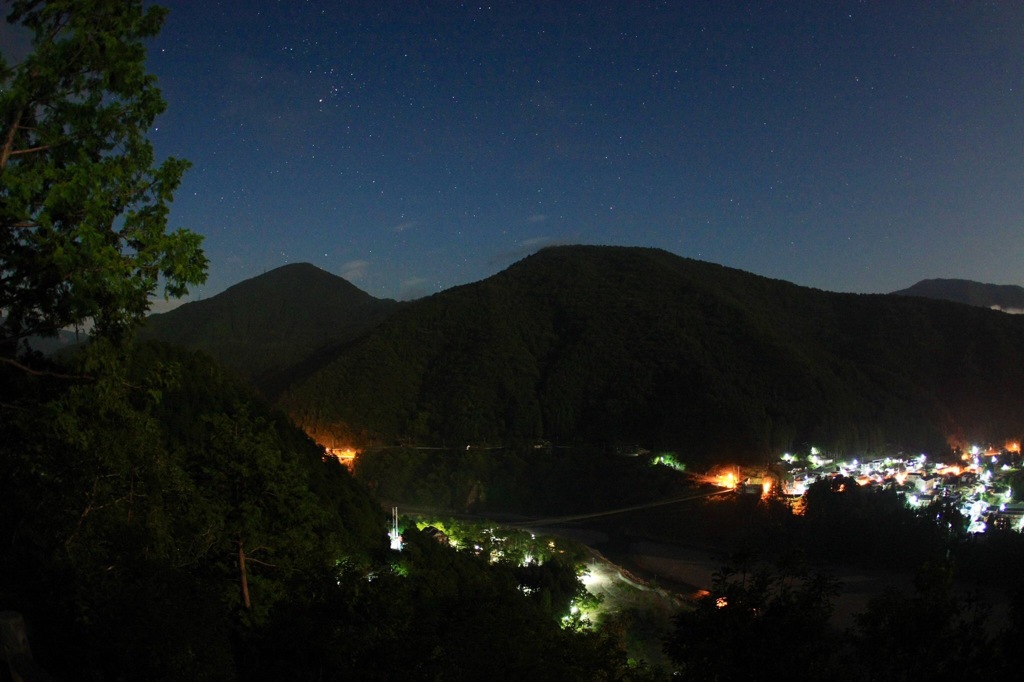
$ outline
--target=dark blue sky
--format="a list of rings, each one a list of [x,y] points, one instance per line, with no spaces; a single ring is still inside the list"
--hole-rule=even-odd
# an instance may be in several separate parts
[[[170,0],[168,23],[150,47],[150,63],[169,105],[152,136],[160,153],[189,158],[194,164],[176,198],[170,222],[204,233],[212,270],[202,297],[288,262],[310,261],[379,297],[410,298],[487,277],[544,245],[563,243],[643,245],[832,291],[886,292],[927,277],[960,277],[995,283],[1024,283],[1024,2],[646,2],[494,2]]]

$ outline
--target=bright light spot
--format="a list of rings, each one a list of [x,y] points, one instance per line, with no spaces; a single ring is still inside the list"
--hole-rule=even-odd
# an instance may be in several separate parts
[[[325,462],[327,457],[333,457],[343,465],[350,469],[354,466],[354,462],[359,451],[351,447],[345,447],[343,448],[325,448]]]

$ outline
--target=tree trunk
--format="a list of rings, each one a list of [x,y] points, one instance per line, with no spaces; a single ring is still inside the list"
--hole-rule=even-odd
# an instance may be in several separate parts
[[[5,170],[12,152],[16,133],[20,125],[24,109],[20,109],[12,121],[11,126],[5,139],[0,155],[0,175]]]
[[[248,587],[246,567],[246,556],[244,550],[243,539],[237,540],[238,552],[238,561],[240,573],[240,578],[241,590],[244,608],[247,610],[251,610],[251,605]]]
[[[0,660],[8,665],[9,677],[2,675],[4,671],[0,670],[0,678],[9,679],[13,682],[52,682],[52,678],[33,661],[27,637],[24,619],[19,613],[11,611],[2,611],[0,615]]]

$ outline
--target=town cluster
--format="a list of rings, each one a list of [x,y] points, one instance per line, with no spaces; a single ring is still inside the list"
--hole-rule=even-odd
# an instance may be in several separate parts
[[[866,460],[855,459],[843,460],[827,456],[814,447],[807,456],[783,454],[781,464],[784,474],[781,481],[783,495],[793,498],[800,498],[813,482],[838,475],[854,479],[860,486],[893,489],[912,507],[923,508],[938,500],[954,505],[968,521],[968,533],[982,533],[993,527],[1021,531],[1024,527],[1024,503],[1015,503],[1014,479],[1023,482],[1020,443],[1012,442],[999,449],[975,446],[955,453],[948,461],[940,461],[923,454],[912,456],[898,456]],[[767,491],[766,484],[754,484]]]

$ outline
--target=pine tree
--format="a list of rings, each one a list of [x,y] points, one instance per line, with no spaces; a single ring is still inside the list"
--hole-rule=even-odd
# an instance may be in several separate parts
[[[144,40],[158,33],[166,12],[160,7],[143,8],[142,0],[17,0],[7,19],[32,31],[32,51],[13,66],[0,55],[0,312],[0,356],[13,357],[20,341],[31,335],[55,335],[60,328],[92,322],[97,335],[118,340],[147,314],[150,298],[163,280],[165,296],[181,297],[189,286],[205,282],[206,260],[199,235],[187,230],[167,231],[169,205],[189,162],[171,157],[158,164],[146,132],[165,107],[154,77],[146,72]]]

